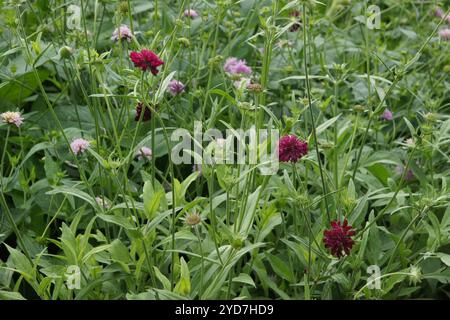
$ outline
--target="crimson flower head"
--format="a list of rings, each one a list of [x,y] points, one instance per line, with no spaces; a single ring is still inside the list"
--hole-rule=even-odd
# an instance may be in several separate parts
[[[157,68],[158,67],[164,64],[164,63],[153,51],[145,49],[143,49],[139,52],[134,51],[130,53],[130,58],[136,67],[140,68],[143,71],[147,71],[149,68],[153,75],[157,75],[159,71]]]
[[[136,110],[135,121],[139,121],[141,120],[145,122],[150,120],[152,114],[150,109],[146,106],[143,105],[145,104],[141,102],[138,102],[137,106],[136,104]]]
[[[308,146],[307,142],[300,139],[294,135],[288,135],[280,138],[279,143],[279,160],[282,162],[296,162],[308,153]]]
[[[339,258],[345,255],[349,255],[350,251],[354,244],[354,240],[350,237],[355,236],[356,232],[348,223],[346,218],[342,224],[336,220],[331,222],[331,229],[324,231],[324,243],[326,248],[330,249],[331,253],[336,257]]]

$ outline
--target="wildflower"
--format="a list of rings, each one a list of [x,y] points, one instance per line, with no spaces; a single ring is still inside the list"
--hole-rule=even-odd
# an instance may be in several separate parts
[[[363,106],[358,104],[359,105],[355,105],[353,108],[354,111],[358,113],[363,112],[367,109]]]
[[[414,148],[416,145],[415,140],[413,138],[409,138],[405,140],[405,143],[406,147],[410,148]]]
[[[58,52],[61,59],[67,59],[71,57],[74,51],[74,49],[68,46],[64,46],[60,48]]]
[[[292,32],[294,32],[298,30],[301,26],[302,25],[298,22],[301,21],[299,17],[300,17],[300,12],[297,10],[295,10],[290,14],[291,18],[296,22],[290,27],[289,31]]]
[[[280,138],[279,143],[279,160],[283,162],[296,162],[308,153],[308,145],[306,141],[301,140],[294,135],[288,135]]]
[[[181,81],[175,80],[171,80],[169,83],[168,87],[168,91],[174,96],[184,91],[185,87],[185,86]]]
[[[106,199],[99,196],[96,196],[95,201],[96,199],[97,204],[101,206],[106,209],[112,208],[111,207],[111,205],[107,199],[106,201]]]
[[[84,152],[90,145],[90,143],[86,140],[82,138],[78,138],[74,140],[73,140],[71,144],[70,145],[71,149],[75,155],[77,155]]]
[[[249,83],[247,86],[247,90],[252,91],[256,93],[262,92],[263,90],[263,88],[261,84],[257,83]]]
[[[241,235],[234,235],[231,241],[231,247],[236,250],[238,250],[242,248],[244,244],[245,240]]]
[[[146,49],[142,49],[139,53],[134,51],[130,53],[130,58],[136,67],[140,68],[143,71],[147,71],[147,69],[151,69],[150,70],[153,75],[157,75],[159,71],[157,68],[158,67],[164,64],[164,62],[152,51]]]
[[[342,257],[344,255],[349,255],[350,251],[354,245],[354,241],[351,237],[355,235],[356,231],[352,227],[348,225],[347,219],[344,219],[344,221],[342,224],[335,220],[331,222],[331,229],[324,231],[324,241],[325,247],[331,250],[332,255],[338,258]]]
[[[224,65],[224,70],[229,73],[232,74],[250,74],[252,73],[252,69],[246,65],[246,61],[244,60],[239,60],[235,57],[231,57],[226,60],[226,61]]]
[[[442,19],[444,16],[444,12],[441,8],[437,7],[434,12],[435,16]]]
[[[151,118],[151,110],[141,102],[138,102],[136,109],[135,121],[139,121],[141,120],[145,122],[145,121],[149,121]],[[144,108],[144,112],[143,115],[141,115],[143,110]]]
[[[191,9],[186,9],[183,14],[186,17],[190,17],[188,18],[194,19],[198,17],[199,15],[195,10]]]
[[[414,180],[415,177],[413,172],[411,168],[408,168],[408,169],[404,177],[404,180],[408,182]],[[395,170],[399,175],[403,175],[404,169],[405,171],[405,166],[401,165],[397,165],[397,166],[395,169]]]
[[[427,121],[432,122],[436,122],[437,120],[437,115],[434,113],[429,112],[425,114],[424,117]]]
[[[191,227],[195,227],[197,225],[201,222],[201,216],[197,213],[191,213],[186,216],[186,224]]]
[[[111,38],[111,40],[115,41],[122,40],[126,40],[129,42],[132,40],[133,36],[133,35],[130,29],[125,25],[121,25],[121,26],[115,29]]]
[[[16,127],[20,127],[22,125],[24,118],[22,117],[20,112],[13,112],[9,111],[1,114],[1,116],[3,120],[3,122],[16,125]]]
[[[439,33],[440,37],[444,40],[446,41],[450,40],[450,29],[448,28],[444,28],[446,29],[442,29]]]
[[[120,2],[117,9],[118,9],[118,12],[124,15],[127,14],[129,9],[128,4],[126,1],[121,1],[123,2]]]
[[[140,148],[138,152],[137,152],[135,156],[137,156],[138,160],[140,160],[144,158],[146,158],[150,160],[152,156],[152,149],[144,146],[145,147]]]
[[[441,8],[437,7],[434,12],[435,16],[441,19],[443,19],[447,20],[448,23],[450,23],[450,15],[445,16],[445,14],[443,10]]]
[[[382,120],[391,121],[393,118],[393,114],[391,110],[386,108],[383,113],[380,117]]]
[[[410,284],[415,286],[416,285],[422,281],[422,275],[421,268],[418,266],[411,265],[410,268],[410,273],[409,278]]]

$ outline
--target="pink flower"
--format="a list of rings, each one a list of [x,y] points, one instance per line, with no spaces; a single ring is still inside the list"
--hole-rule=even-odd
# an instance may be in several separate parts
[[[13,112],[9,111],[1,114],[1,116],[3,120],[3,122],[16,125],[16,127],[20,127],[23,122],[24,118],[22,117],[20,112]]]
[[[283,162],[296,162],[308,153],[308,145],[306,141],[301,140],[294,135],[288,135],[280,138],[279,143],[279,160]]]
[[[175,80],[171,80],[169,83],[168,87],[168,91],[174,96],[184,91],[185,87],[185,86],[181,81]]]
[[[232,74],[250,74],[252,73],[252,69],[246,65],[246,64],[245,60],[239,60],[235,57],[231,57],[226,60],[226,61],[224,65],[224,70],[229,73]]]
[[[82,138],[78,138],[74,140],[73,140],[71,144],[70,145],[71,149],[75,155],[77,155],[84,152],[90,145],[90,143],[86,140]]]
[[[393,119],[393,115],[392,111],[386,108],[383,113],[380,117],[382,120],[391,121]]]
[[[111,40],[116,41],[124,39],[130,42],[133,37],[133,35],[130,29],[125,25],[121,25],[120,27],[115,29],[111,38]]]
[[[152,156],[152,149],[144,146],[145,147],[140,148],[136,155],[139,161],[140,159],[146,158],[150,160]]]
[[[159,71],[157,68],[158,67],[164,64],[164,62],[152,51],[146,49],[142,49],[141,52],[136,52],[134,51],[130,53],[130,58],[136,67],[140,68],[143,71],[147,71],[147,69],[151,69],[150,70],[153,75],[157,75]]]
[[[445,14],[443,10],[441,8],[437,7],[434,12],[435,16],[441,19],[446,19],[449,24],[450,22],[450,15],[445,16]]]
[[[336,257],[339,258],[345,255],[349,255],[352,248],[354,244],[354,239],[350,238],[356,234],[355,230],[350,226],[348,226],[348,222],[346,218],[343,223],[336,221],[331,221],[331,229],[324,231],[324,236],[323,240],[326,248],[330,249],[331,253]]]
[[[442,19],[444,15],[444,11],[441,8],[437,7],[434,12],[435,16]]]
[[[449,28],[445,28],[440,31],[439,32],[440,37],[444,40],[446,41],[450,40],[450,30]]]
[[[193,19],[197,18],[199,15],[195,10],[191,9],[186,9],[184,12],[184,16]]]

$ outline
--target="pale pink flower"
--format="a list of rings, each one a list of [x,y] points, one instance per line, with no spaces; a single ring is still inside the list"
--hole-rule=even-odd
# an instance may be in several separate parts
[[[393,118],[393,114],[391,110],[387,108],[386,108],[383,113],[380,117],[382,120],[391,121]]]
[[[116,41],[124,39],[128,41],[129,42],[132,40],[133,36],[133,35],[130,29],[125,25],[121,25],[121,26],[115,29],[111,38],[111,40]]]
[[[434,12],[435,16],[442,19],[444,16],[444,12],[441,8],[437,7]]]
[[[175,80],[171,80],[169,83],[168,87],[168,91],[174,96],[184,91],[185,87],[185,86],[181,81]]]
[[[184,12],[184,16],[193,19],[197,18],[199,15],[195,10],[191,9],[186,9]]]
[[[90,145],[90,143],[86,140],[82,138],[78,138],[74,140],[73,140],[71,144],[70,145],[71,149],[75,155],[77,155],[84,152]]]
[[[450,30],[449,28],[445,28],[440,31],[439,32],[440,37],[444,40],[446,41],[450,40]]]
[[[150,160],[152,156],[152,149],[144,146],[145,147],[140,148],[138,152],[136,154],[137,158],[140,160],[144,158],[146,158]]]
[[[450,23],[450,14],[446,16],[445,17],[445,13],[441,8],[437,7],[439,8],[436,8],[434,13],[437,18],[438,16],[438,18],[447,20],[448,23]]]
[[[3,122],[16,125],[16,127],[20,127],[23,122],[24,118],[22,117],[20,112],[13,112],[9,111],[1,114],[1,116],[3,120]]]
[[[226,61],[224,65],[224,70],[229,73],[232,74],[250,74],[252,73],[252,69],[246,65],[246,61],[244,60],[239,60],[235,57],[231,57],[226,60]]]

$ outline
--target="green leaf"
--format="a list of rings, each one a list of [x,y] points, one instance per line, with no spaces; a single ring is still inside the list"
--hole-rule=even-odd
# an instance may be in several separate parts
[[[5,243],[4,245],[5,245],[10,254],[10,258],[12,263],[12,267],[16,270],[22,275],[29,281],[33,278],[34,278],[34,271],[33,266],[26,256],[21,252],[18,250],[11,247]]]
[[[61,193],[74,196],[79,198],[89,203],[92,207],[97,208],[97,205],[94,198],[93,198],[88,194],[78,189],[72,187],[62,186],[61,187],[57,187],[50,191],[46,192],[46,194],[50,195],[57,194]]]
[[[162,274],[158,267],[154,266],[153,268],[154,268],[156,276],[163,286],[164,289],[166,290],[170,290],[171,286],[171,284],[168,278]]]
[[[132,230],[135,229],[134,225],[126,218],[122,216],[115,215],[99,214],[97,216],[104,221],[118,225],[128,230]]]
[[[252,286],[256,288],[256,286],[253,280],[248,274],[242,273],[238,276],[233,278],[232,281],[235,282],[247,284]]]
[[[27,300],[18,292],[12,292],[1,290],[0,291],[0,300]]]
[[[143,195],[144,211],[148,219],[152,219],[156,214],[161,202],[161,200],[165,195],[164,190],[160,189],[156,191],[154,190],[151,182],[147,181],[144,185],[143,191]]]
[[[294,280],[294,276],[292,271],[289,267],[287,262],[282,260],[276,256],[269,253],[266,253],[268,259],[275,273],[281,277],[289,282],[293,282]]]
[[[187,295],[190,293],[191,289],[190,274],[188,266],[183,257],[181,257],[180,260],[181,273],[179,282],[176,284],[175,289],[174,291],[182,295]]]

